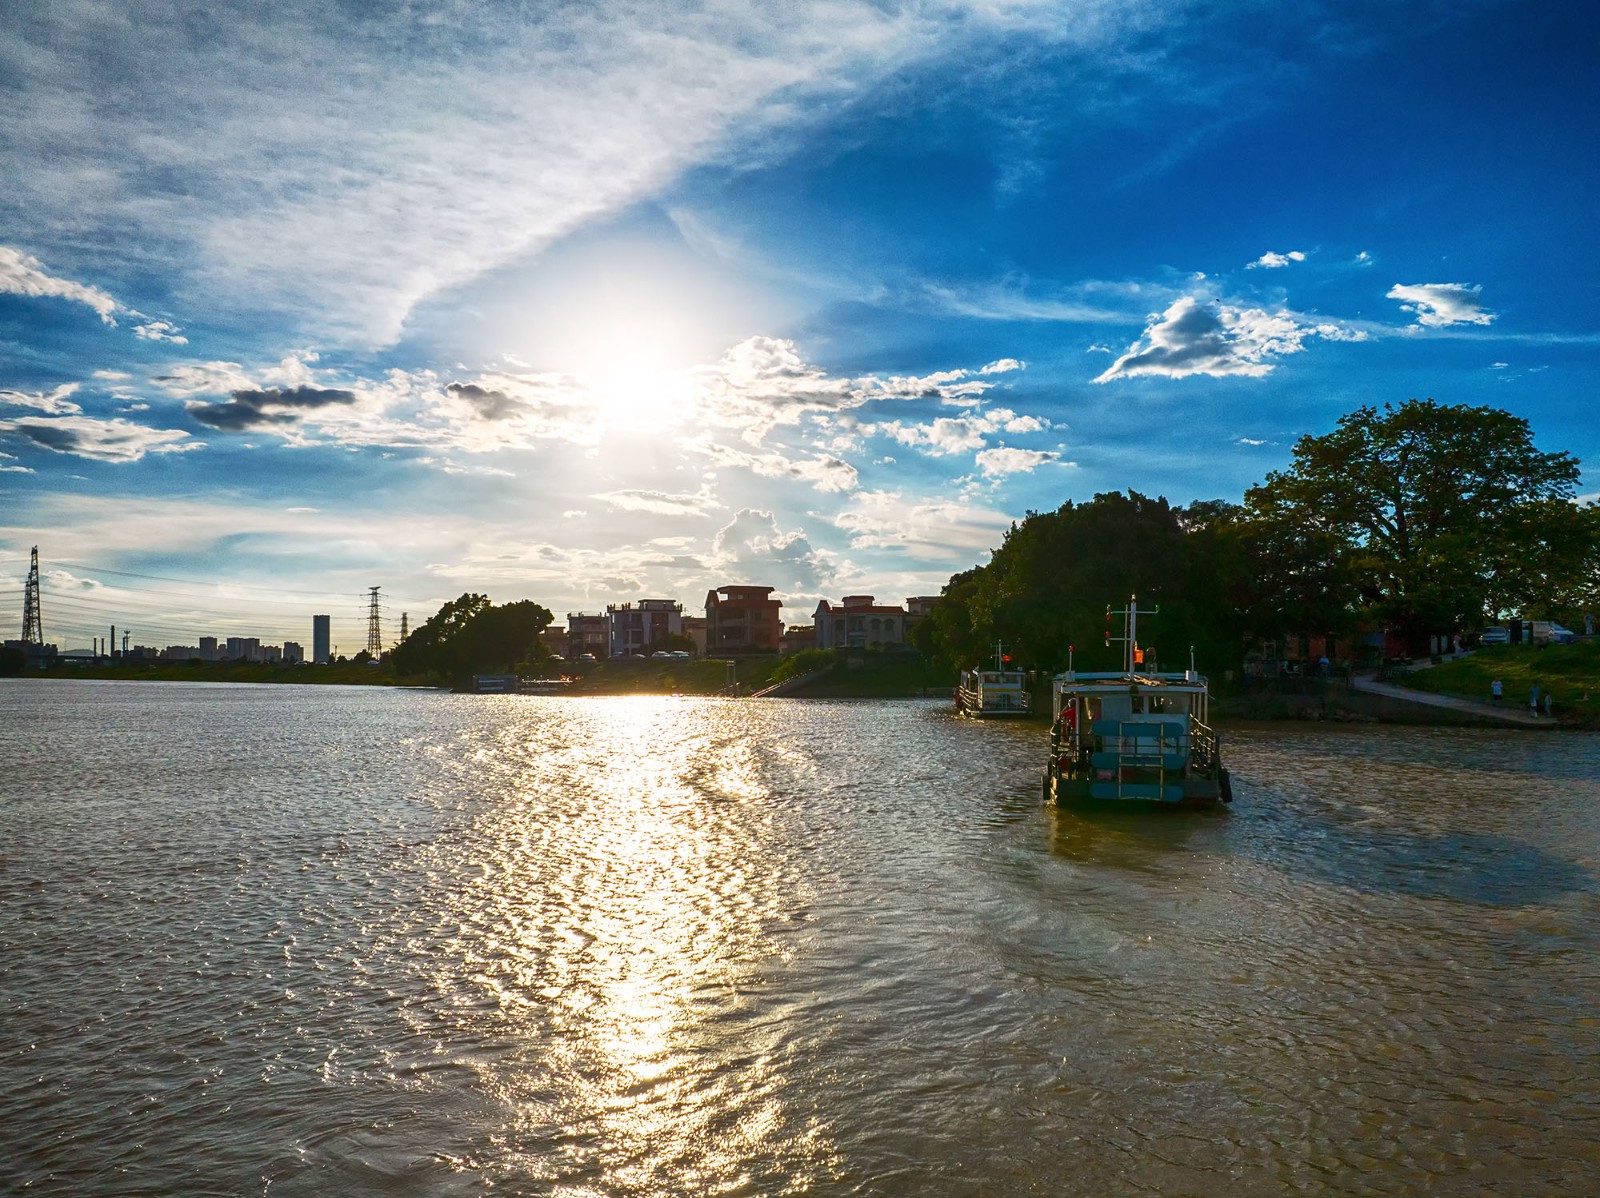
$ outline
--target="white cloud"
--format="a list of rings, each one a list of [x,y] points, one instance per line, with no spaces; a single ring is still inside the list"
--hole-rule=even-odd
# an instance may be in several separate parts
[[[92,377],[106,381],[123,381],[133,378],[131,374],[127,372],[111,370],[97,370],[93,372]]]
[[[1483,308],[1480,297],[1481,285],[1427,283],[1410,285],[1395,284],[1387,293],[1385,297],[1401,301],[1401,309],[1417,316],[1417,325],[1427,327],[1446,327],[1457,324],[1489,325],[1497,315]]]
[[[668,516],[700,516],[708,514],[721,506],[708,490],[693,494],[676,494],[653,490],[625,489],[597,494],[590,497],[600,500],[616,510],[651,513]]]
[[[256,385],[239,363],[224,361],[181,363],[169,368],[165,374],[153,377],[150,381],[173,396],[187,397],[205,394],[226,394],[237,389],[250,389]]]
[[[1304,262],[1307,255],[1301,251],[1290,251],[1283,253],[1269,251],[1256,260],[1246,265],[1248,269],[1261,268],[1274,269],[1288,266],[1292,262]]]
[[[1334,340],[1365,340],[1366,333],[1328,322],[1304,323],[1291,312],[1236,307],[1219,302],[1185,295],[1160,315],[1152,316],[1142,338],[1093,381],[1100,383],[1139,376],[1182,378],[1194,375],[1263,377],[1277,365],[1270,359],[1302,351],[1304,340],[1315,335]]]
[[[35,473],[32,469],[26,466],[5,464],[17,460],[14,455],[0,451],[0,468],[0,472],[27,473]]]
[[[737,572],[740,579],[754,585],[771,585],[782,591],[818,592],[833,576],[833,568],[827,554],[813,548],[800,532],[782,532],[772,512],[744,507],[715,535],[712,548],[712,565],[724,572]]]
[[[1027,364],[1015,358],[1002,358],[981,367],[978,373],[984,375],[1009,372],[1024,369]]]
[[[854,490],[858,484],[858,472],[855,467],[835,456],[816,456],[809,458],[791,458],[779,452],[753,453],[727,446],[705,438],[683,442],[683,449],[706,456],[714,466],[747,469],[762,477],[799,479],[810,483],[815,489],[825,492],[842,492]]]
[[[999,477],[1017,473],[1030,472],[1040,465],[1061,460],[1058,452],[1005,447],[983,450],[976,455],[976,463],[986,476]]]
[[[53,451],[109,462],[134,462],[147,455],[180,452],[201,448],[204,443],[189,440],[190,434],[182,430],[154,429],[117,418],[101,420],[79,415],[29,417],[0,421],[0,431],[24,438]]]
[[[114,298],[100,289],[49,275],[38,260],[12,247],[0,246],[0,292],[32,297],[55,297],[82,303],[94,310],[105,324],[115,326],[114,314],[118,306]],[[16,120],[14,112],[8,120]]]
[[[850,548],[860,550],[884,549],[900,551],[914,558],[947,565],[958,565],[997,547],[1013,517],[992,509],[977,507],[963,500],[909,498],[895,491],[869,491],[856,494],[851,507],[837,516],[833,523],[851,536]]]
[[[1251,446],[1261,446],[1269,443],[1265,440],[1244,437],[1237,438],[1239,444]]]
[[[147,340],[183,345],[188,344],[188,338],[182,335],[182,329],[177,325],[167,321],[148,319],[146,323],[135,326],[133,330],[136,337]]]
[[[757,445],[775,426],[799,424],[804,417],[844,412],[874,401],[927,399],[955,405],[975,404],[995,384],[980,380],[971,369],[952,369],[921,376],[866,376],[851,378],[834,376],[804,361],[793,341],[757,335],[729,349],[718,363],[692,372],[702,421],[711,425],[740,430],[747,441]]]
[[[986,445],[986,437],[1002,432],[1021,434],[1043,431],[1051,427],[1050,421],[1029,415],[1018,415],[1010,409],[998,408],[988,413],[971,413],[956,417],[942,417],[926,423],[911,423],[892,421],[862,427],[864,432],[886,435],[905,445],[921,449],[934,456],[942,456],[979,449]]]
[[[0,389],[0,405],[19,406],[53,415],[81,414],[82,408],[68,398],[78,390],[80,384],[67,382],[48,392],[32,393]]]
[[[622,210],[702,161],[759,162],[781,153],[775,134],[820,120],[919,62],[947,59],[964,41],[1027,27],[1033,38],[1084,43],[1100,40],[1119,17],[1111,8],[1064,21],[1011,2],[941,0],[909,7],[854,0],[821,3],[704,5],[683,0],[604,0],[583,4],[325,7],[249,5],[195,38],[192,7],[168,1],[122,7],[97,0],[57,0],[7,44],[8,112],[0,127],[0,158],[15,164],[3,203],[10,227],[83,246],[132,272],[150,261],[187,263],[178,285],[189,302],[286,313],[326,330],[329,340],[387,343],[417,302],[542,248],[598,215]]]

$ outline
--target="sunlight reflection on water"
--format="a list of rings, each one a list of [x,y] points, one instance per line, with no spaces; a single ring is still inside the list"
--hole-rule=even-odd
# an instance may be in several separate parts
[[[1239,801],[1233,810],[1179,815],[1043,810],[1037,801],[1038,728],[955,721],[940,704],[447,696],[425,692],[0,684],[0,722],[27,768],[0,785],[0,997],[0,1153],[24,1180],[77,1193],[552,1193],[588,1195],[1114,1192],[1572,1192],[1600,1179],[1600,1023],[1592,1014],[1600,824],[1600,738],[1378,729],[1250,728],[1227,735]]]

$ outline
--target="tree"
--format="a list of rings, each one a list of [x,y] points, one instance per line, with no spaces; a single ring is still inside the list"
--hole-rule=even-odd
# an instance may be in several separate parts
[[[1216,500],[1181,509],[1133,491],[1101,494],[1085,504],[1067,503],[1053,513],[1032,513],[1010,529],[988,565],[953,577],[929,616],[916,630],[916,644],[926,652],[931,647],[954,665],[970,665],[986,659],[996,639],[1007,644],[1015,660],[1031,668],[1056,669],[1067,665],[1070,645],[1078,669],[1116,669],[1122,662],[1121,646],[1105,644],[1106,607],[1121,607],[1135,593],[1142,607],[1160,603],[1160,619],[1144,625],[1143,643],[1160,646],[1163,662],[1186,664],[1190,645],[1204,661],[1231,661],[1237,657],[1241,632],[1237,609],[1247,584],[1248,562],[1242,546],[1231,530],[1237,522],[1237,508]]]
[[[1280,568],[1281,582],[1307,618],[1323,619],[1357,604],[1414,643],[1432,632],[1449,632],[1480,621],[1487,610],[1514,610],[1537,600],[1526,570],[1560,573],[1549,546],[1528,531],[1571,500],[1580,467],[1570,454],[1537,451],[1527,421],[1495,408],[1446,405],[1414,398],[1399,406],[1363,407],[1342,417],[1329,435],[1304,437],[1295,445],[1293,464],[1246,493],[1246,505],[1270,567]]]
[[[547,655],[539,641],[539,634],[553,621],[552,612],[535,602],[524,600],[496,607],[482,594],[468,593],[448,602],[388,655],[389,664],[400,674],[458,677],[474,673],[506,673],[542,662]]]

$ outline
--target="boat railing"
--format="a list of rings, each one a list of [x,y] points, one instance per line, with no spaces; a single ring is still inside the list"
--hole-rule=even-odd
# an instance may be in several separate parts
[[[1191,723],[1191,760],[1197,770],[1208,771],[1214,768],[1219,759],[1219,738],[1217,732],[1196,718]]]

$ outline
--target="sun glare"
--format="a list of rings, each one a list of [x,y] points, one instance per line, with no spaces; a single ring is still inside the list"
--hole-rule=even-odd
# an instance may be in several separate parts
[[[601,319],[569,346],[570,369],[591,396],[597,415],[609,428],[619,432],[646,432],[663,430],[686,419],[692,400],[691,363],[681,347],[682,339],[674,335],[670,320],[657,321]]]

